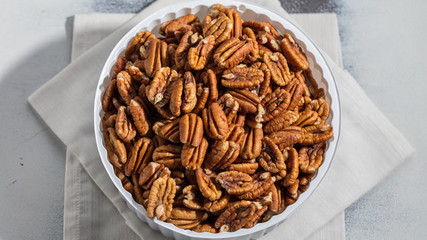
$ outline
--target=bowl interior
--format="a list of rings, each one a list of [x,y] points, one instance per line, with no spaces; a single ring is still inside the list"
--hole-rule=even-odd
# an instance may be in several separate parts
[[[333,126],[334,132],[334,137],[328,141],[323,164],[318,170],[317,176],[312,180],[308,189],[300,195],[297,201],[293,204],[287,207],[283,213],[274,216],[268,221],[264,223],[258,223],[253,228],[247,229],[241,229],[235,232],[214,234],[208,233],[197,233],[192,231],[180,229],[172,224],[148,218],[146,211],[141,205],[135,202],[130,193],[125,190],[120,181],[114,173],[113,167],[108,160],[102,137],[101,126],[101,120],[104,114],[101,105],[101,97],[111,78],[115,62],[118,57],[123,55],[129,41],[140,31],[149,30],[156,35],[158,31],[160,23],[191,13],[198,15],[202,19],[208,12],[209,7],[218,2],[209,0],[205,1],[196,0],[180,3],[172,4],[154,13],[140,22],[125,35],[116,45],[109,56],[102,70],[97,86],[94,107],[94,125],[96,141],[101,160],[109,176],[121,195],[126,201],[128,205],[138,216],[142,220],[148,223],[152,227],[156,229],[169,229],[176,233],[189,237],[198,238],[230,238],[243,236],[270,229],[287,218],[311,195],[325,175],[330,165],[335,152],[339,136],[340,128],[340,107],[338,94],[333,76],[324,58],[318,49],[305,33],[288,20],[277,14],[258,5],[236,1],[228,0],[221,1],[221,4],[235,9],[239,11],[243,20],[250,20],[265,21],[269,22],[282,34],[286,32],[292,35],[307,55],[314,78],[320,87],[326,89],[326,99],[330,104],[331,109],[329,118],[327,123]]]

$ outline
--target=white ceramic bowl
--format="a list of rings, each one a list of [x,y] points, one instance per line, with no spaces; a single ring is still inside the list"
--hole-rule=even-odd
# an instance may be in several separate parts
[[[149,218],[144,207],[134,201],[130,193],[125,190],[115,174],[112,166],[107,159],[107,153],[102,139],[101,122],[103,115],[101,104],[102,94],[110,81],[116,59],[123,54],[130,40],[140,31],[149,30],[156,34],[161,23],[191,13],[198,15],[201,20],[206,15],[209,7],[219,1],[207,0],[197,0],[172,4],[160,10],[143,20],[127,33],[116,45],[109,56],[102,70],[96,91],[94,106],[94,125],[96,141],[101,160],[111,180],[118,190],[130,209],[134,211],[141,220],[145,222],[152,228],[159,231],[165,236],[180,239],[256,239],[269,232],[285,220],[313,193],[325,175],[330,165],[336,149],[340,130],[340,104],[334,78],[325,60],[313,42],[302,31],[289,21],[277,14],[258,5],[230,0],[222,0],[221,4],[239,10],[243,20],[269,21],[280,33],[288,32],[293,36],[305,52],[310,63],[310,67],[319,86],[324,88],[327,92],[326,99],[330,104],[331,108],[330,116],[327,123],[332,124],[334,131],[334,137],[329,141],[322,165],[319,169],[317,175],[312,181],[307,191],[301,194],[295,203],[287,207],[283,213],[272,217],[268,222],[256,224],[252,229],[241,229],[235,232],[228,233],[199,233],[181,229],[169,223]],[[320,208],[322,203],[318,203]]]

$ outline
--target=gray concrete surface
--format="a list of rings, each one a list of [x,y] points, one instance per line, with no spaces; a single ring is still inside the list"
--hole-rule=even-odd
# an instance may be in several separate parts
[[[423,203],[427,197],[427,160],[427,128],[423,127],[427,120],[427,111],[425,106],[427,86],[427,65],[425,61],[427,49],[424,45],[427,41],[427,1],[421,0],[402,1],[396,0],[369,1],[365,0],[316,0],[280,1],[289,12],[337,12],[340,28],[344,65],[358,81],[367,94],[404,134],[417,150],[416,156],[398,169],[382,183],[346,210],[346,239],[427,239],[427,205]],[[152,0],[65,0],[61,1],[49,0],[31,1],[27,0],[1,1],[5,7],[0,8],[0,97],[0,158],[1,162],[0,175],[0,239],[62,239],[63,192],[65,148],[62,144],[30,108],[26,100],[29,95],[69,63],[71,38],[70,17],[78,13],[103,12],[138,12]]]

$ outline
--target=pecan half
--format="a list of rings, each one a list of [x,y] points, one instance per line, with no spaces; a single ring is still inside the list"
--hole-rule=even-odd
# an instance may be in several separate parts
[[[287,174],[285,160],[285,158],[279,148],[269,137],[266,137],[262,139],[262,140],[264,144],[264,148],[265,148],[261,155],[259,159],[259,163],[263,169],[267,171],[275,174],[279,174],[281,177],[285,177]]]
[[[149,162],[144,168],[141,168],[141,171],[138,180],[138,185],[142,187],[143,189],[147,190],[151,189],[152,186],[155,180],[164,176],[165,176],[169,177],[171,173],[169,169],[167,168],[162,164],[157,163],[153,162]]]
[[[202,37],[197,33],[192,34],[194,33],[191,31],[187,31],[181,39],[179,44],[175,52],[175,60],[176,66],[178,69],[187,71],[191,70],[191,67],[188,61],[189,57],[188,53],[190,48],[195,45],[200,41]]]
[[[288,84],[285,89],[287,91],[292,95],[290,96],[292,96],[288,107],[287,110],[294,110],[297,106],[301,99],[304,91],[304,89],[302,85],[298,83],[294,83],[296,84]]]
[[[245,136],[244,138],[239,156],[245,159],[252,159],[256,158],[261,154],[262,146],[262,141],[261,141],[264,136],[262,126],[262,124],[251,124],[252,126],[247,127],[245,130]]]
[[[190,209],[198,210],[202,210],[204,209],[203,204],[203,198],[199,190],[198,191],[198,186],[194,185],[189,185],[185,187],[184,188],[182,192],[184,196],[183,203],[184,206]]]
[[[203,72],[200,76],[201,82],[206,86],[208,86],[209,90],[209,94],[208,103],[210,104],[218,100],[218,92],[217,79],[215,74],[213,70],[209,69],[207,71]]]
[[[264,127],[264,132],[269,133],[281,130],[292,125],[292,124],[299,125],[295,123],[298,122],[297,121],[300,117],[297,112],[293,111],[286,111],[270,120]]]
[[[215,39],[215,37],[211,35],[207,37],[200,41],[196,47],[191,47],[188,52],[188,63],[192,69],[196,70],[200,70],[204,68],[212,56],[212,52],[214,47]]]
[[[302,51],[301,51],[300,47],[290,35],[286,33],[283,38],[280,42],[280,46],[285,56],[289,63],[290,64],[298,70],[304,70],[308,69],[309,65],[309,64],[306,57]]]
[[[134,122],[135,126],[136,129],[141,136],[146,136],[150,129],[150,125],[151,125],[150,121],[144,109],[141,105],[140,102],[142,103],[142,100],[138,99],[138,97],[135,98],[130,101],[129,110],[130,113]]]
[[[210,223],[206,224],[202,224],[198,225],[191,229],[192,231],[197,232],[202,232],[217,233],[217,229],[212,225],[214,224],[209,224]]]
[[[146,47],[149,41],[150,42],[152,39],[157,38],[149,31],[145,31],[143,32],[139,32],[131,41],[125,51],[125,55],[126,59],[133,61],[134,61],[138,59],[140,47],[142,46]]]
[[[171,214],[175,195],[176,191],[176,185],[174,180],[166,175],[162,177],[155,180],[151,188],[150,193],[148,198],[147,213],[150,218],[154,218],[155,215],[159,220],[164,221],[169,218]]]
[[[178,145],[161,145],[154,150],[152,157],[153,161],[163,165],[170,169],[178,169],[182,168],[180,154],[181,156],[181,151],[182,147]]]
[[[257,171],[259,167],[259,163],[255,161],[255,159],[250,160],[246,160],[249,162],[242,162],[241,160],[237,159],[234,163],[229,166],[227,170],[232,171],[236,171],[249,174],[253,174]]]
[[[265,53],[263,56],[263,60],[264,62],[267,66],[271,73],[271,75],[273,82],[279,86],[284,86],[289,83],[291,79],[291,75],[287,62],[285,58],[281,53],[277,52],[273,53]]]
[[[123,155],[118,155],[124,153],[126,159],[126,149],[123,143],[121,141],[122,147],[123,145],[123,150],[119,148],[119,153],[117,153],[113,144],[113,142],[110,136],[109,129],[108,127],[107,129],[103,130],[103,134],[104,144],[107,152],[107,156],[109,161],[115,168],[119,169],[123,169],[123,165],[122,161]],[[115,134],[114,128],[111,128],[114,133]],[[118,138],[117,135],[116,138]]]
[[[261,219],[261,218],[266,211],[268,210],[268,206],[266,205],[262,205],[258,202],[254,202],[255,208],[256,206],[254,214],[251,215],[249,221],[245,224],[244,228],[251,228],[257,224]]]
[[[188,113],[192,111],[196,105],[197,101],[196,92],[196,83],[194,78],[191,72],[184,72],[184,79],[181,78],[174,82],[172,89],[171,97],[169,106],[171,113],[175,116],[179,116],[182,110],[183,113]]]
[[[252,114],[257,113],[258,109],[258,105],[259,105],[261,101],[259,97],[255,94],[245,89],[234,89],[232,90],[230,89],[226,91],[233,97],[233,99],[237,101],[239,105],[239,109],[238,111],[242,113],[248,113]]]
[[[240,147],[237,143],[230,141],[217,141],[212,145],[212,149],[207,155],[204,163],[206,168],[213,170],[221,169],[221,170],[226,168],[235,161],[239,154],[240,148]]]
[[[250,200],[256,199],[268,191],[268,190],[275,181],[275,178],[271,176],[271,172],[264,172],[262,173],[256,174],[251,178],[255,178],[254,179],[251,190],[243,194],[238,196],[239,199]]]
[[[122,56],[118,58],[114,66],[113,75],[112,74],[112,79],[115,79],[118,73],[121,71],[125,70],[125,65],[127,60],[126,59],[124,56]]]
[[[180,142],[179,129],[179,119],[173,120],[175,121],[165,123],[163,122],[157,122],[153,125],[153,129],[156,134],[160,137],[164,139],[166,139],[174,143],[178,143]]]
[[[242,36],[242,24],[243,22],[240,16],[240,14],[233,9],[227,9],[225,12],[227,16],[231,21],[233,25],[233,27],[231,32],[231,36],[234,37],[238,38]]]
[[[283,180],[282,181],[283,186],[287,187],[293,185],[296,181],[299,175],[299,167],[300,169],[298,153],[295,148],[291,147],[292,148],[286,148],[283,152],[284,157],[287,164],[287,173]]]
[[[204,160],[207,150],[208,146],[208,142],[204,137],[198,147],[194,147],[189,144],[184,144],[181,154],[181,164],[187,169],[191,170],[195,170],[201,166]]]
[[[227,119],[227,123],[230,125],[237,116],[238,111],[240,107],[238,102],[234,99],[232,95],[228,93],[223,94],[218,100],[218,103],[224,111],[224,115],[225,114]]]
[[[203,206],[206,211],[214,213],[220,211],[226,207],[230,199],[230,195],[226,193],[224,193],[221,198],[215,201],[210,201],[207,199],[205,199],[204,204]]]
[[[230,19],[224,14],[214,19],[207,24],[203,27],[203,35],[206,37],[212,35],[215,37],[215,45],[218,45],[231,36],[231,32],[233,28],[233,25]]]
[[[308,111],[302,111],[304,112],[300,113],[298,120],[292,125],[302,127],[309,125],[313,125],[317,122],[318,118],[318,116],[317,112],[310,110],[306,110]],[[319,124],[318,122],[317,124]]]
[[[150,79],[149,77],[136,66],[130,61],[128,61],[125,68],[128,73],[130,74],[131,78],[137,82],[138,82],[145,85],[149,83]]]
[[[185,25],[189,25],[194,22],[198,22],[199,20],[197,16],[193,14],[189,14],[184,16],[183,16],[174,20],[170,20],[165,22],[160,25],[159,33],[167,37],[173,37],[175,32],[181,29],[181,27]]]
[[[313,148],[309,147],[304,147],[300,149],[299,154],[299,165],[301,172],[308,173],[314,173],[321,165],[323,161],[323,155],[325,147],[325,143],[321,143],[314,146]]]
[[[230,38],[222,43],[215,51],[213,57],[216,64],[221,67],[226,68],[231,68],[236,66],[243,61],[253,48],[252,41],[244,40],[242,41],[237,38]]]
[[[117,135],[118,136],[125,142],[129,142],[136,136],[136,132],[134,128],[132,123],[128,120],[126,112],[126,108],[125,106],[121,106],[118,110],[117,116],[116,119],[115,128]]]
[[[296,143],[298,143],[302,138],[301,127],[291,126],[287,127],[282,130],[270,133],[268,136],[271,140],[281,148],[289,147]]]
[[[253,29],[256,31],[262,31],[267,32],[273,34],[273,36],[277,38],[281,37],[281,36],[277,31],[270,23],[266,22],[248,21],[244,21],[242,25],[244,27],[248,27]]]
[[[180,118],[179,123],[179,128],[180,142],[184,144],[189,144],[195,147],[199,146],[202,140],[203,136],[203,122],[201,118],[195,114],[193,113],[188,113],[186,114]]]
[[[120,180],[124,189],[131,193],[132,195],[134,187],[132,183],[129,179],[130,178],[126,177],[124,173],[117,169],[115,169],[115,174]]]
[[[115,79],[113,79],[108,85],[106,88],[101,100],[102,106],[103,111],[105,112],[109,111],[111,106],[112,100],[112,98],[116,95],[117,91],[117,80]]]
[[[185,229],[190,229],[195,227],[208,218],[208,213],[204,211],[200,211],[186,208],[178,207],[173,209],[171,214],[169,218],[168,217],[167,222],[171,223],[180,228]]]
[[[280,52],[281,50],[279,43],[273,34],[272,34],[268,32],[267,32],[262,31],[258,32],[257,40],[259,44],[261,44],[276,52]]]
[[[251,28],[245,27],[244,29],[243,27],[243,32],[244,36],[243,37],[251,41],[252,41],[252,43],[253,47],[251,51],[248,55],[245,60],[245,62],[254,62],[260,59],[258,42],[256,40],[256,36],[254,32]]]
[[[219,173],[216,178],[217,182],[221,184],[221,187],[225,189],[229,195],[240,195],[245,193],[251,190],[252,188],[252,184],[253,180],[250,175],[241,172],[235,171],[225,171],[220,173]]]
[[[302,145],[313,145],[321,143],[326,141],[333,137],[333,135],[332,126],[327,124],[318,124],[320,125],[315,125],[302,128],[302,136],[298,143]]]
[[[215,176],[210,170],[206,169],[198,168],[196,171],[195,175],[196,175],[197,184],[202,195],[210,201],[214,201],[220,199],[222,194],[222,192],[219,185],[217,184],[215,180]]]
[[[154,105],[161,107],[165,106],[169,101],[171,92],[169,92],[173,89],[168,88],[171,82],[176,81],[178,77],[178,73],[174,70],[168,67],[164,67],[157,71],[154,78],[151,83],[151,85],[146,86],[146,96],[149,101]]]
[[[126,71],[122,71],[117,74],[117,88],[120,95],[127,105],[131,102],[129,101],[136,96],[136,93],[133,87],[132,86],[132,80],[130,75]]]
[[[225,209],[223,213],[219,216],[215,222],[215,227],[219,229],[220,232],[232,232],[236,231],[246,225],[250,219],[250,216],[254,214],[256,209],[255,205],[251,203],[253,202],[242,200],[244,201],[239,201],[232,204],[232,205]]]
[[[203,124],[205,128],[205,130],[208,136],[213,139],[220,140],[224,138],[228,133],[228,125],[227,118],[224,112],[218,103],[214,102],[207,108],[209,109],[204,108],[202,114],[203,120]]]
[[[257,62],[256,62],[250,66],[253,68],[256,68],[261,70],[264,74],[264,78],[260,85],[255,87],[256,88],[250,88],[251,91],[255,90],[256,94],[262,99],[266,96],[270,88],[270,85],[271,75],[270,71],[265,63]]]
[[[254,68],[250,67],[241,67],[237,66],[230,69],[228,69],[223,73],[221,83],[224,86],[228,88],[250,88],[259,85],[264,79],[264,73],[259,69]]]
[[[328,102],[322,98],[318,99],[316,99],[312,101],[307,105],[306,109],[308,110],[312,110],[317,112],[320,119],[320,124],[321,124],[325,123],[329,115],[330,110],[330,106]]]
[[[159,40],[161,39],[152,39],[148,44],[146,51],[146,58],[144,62],[144,68],[146,73],[149,77],[153,77],[156,73],[156,71],[157,71],[163,67],[167,67],[169,65],[168,60],[167,47],[167,43],[164,41]]]
[[[151,139],[147,138],[141,138],[133,144],[129,157],[129,159],[126,163],[125,168],[125,176],[129,176],[135,172],[140,173],[145,166],[149,163],[152,157],[152,154],[154,150],[154,146]]]
[[[272,194],[272,201],[269,207],[269,209],[273,212],[277,214],[282,212],[284,211],[286,207],[285,202],[285,191],[279,186],[281,185],[275,185],[278,183],[272,185],[270,189],[270,190]]]

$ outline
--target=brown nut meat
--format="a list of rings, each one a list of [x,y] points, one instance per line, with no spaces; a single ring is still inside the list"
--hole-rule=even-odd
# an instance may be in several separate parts
[[[199,187],[199,189],[203,196],[210,201],[215,201],[221,198],[222,192],[219,185],[216,183],[215,176],[211,171],[207,169],[203,170],[202,168],[198,168],[196,171],[195,175],[196,175],[197,184]]]
[[[171,223],[180,228],[185,229],[190,229],[195,227],[208,218],[208,213],[204,211],[200,211],[181,207],[176,207],[178,208],[173,208],[172,212],[170,216],[167,220],[167,222]]]
[[[154,151],[152,157],[153,161],[164,165],[168,168],[172,170],[176,169],[180,169],[182,168],[180,155],[181,157],[181,151],[182,147],[178,145],[164,145],[157,147]]]
[[[209,94],[208,103],[211,104],[212,102],[216,102],[218,99],[218,92],[217,79],[215,74],[213,70],[209,69],[207,71],[203,72],[200,76],[201,82],[206,86],[208,86],[209,90]]]
[[[115,168],[123,170],[123,163],[122,161],[124,156],[126,162],[126,148],[121,140],[116,136],[117,140],[119,140],[118,144],[118,151],[115,150],[115,147],[111,138],[109,128],[106,129],[102,131],[105,147],[107,152],[107,156],[109,161]],[[114,134],[116,134],[114,128],[111,128]],[[123,147],[123,149],[120,148]],[[123,154],[121,155],[118,154]]]
[[[189,144],[195,147],[199,146],[203,138],[203,123],[202,118],[193,113],[188,113],[186,114],[180,118],[179,123],[179,128],[180,142],[184,144]]]
[[[128,176],[132,175],[134,173],[140,173],[145,166],[151,161],[153,150],[154,152],[154,146],[151,139],[147,138],[143,137],[145,138],[141,138],[133,144],[129,157],[129,159],[126,163],[125,168],[125,175]]]
[[[165,122],[167,123],[161,122],[157,122],[153,125],[153,129],[156,134],[160,137],[174,143],[178,143],[180,142],[179,129],[179,119],[177,119],[170,122]]]
[[[267,47],[273,51],[277,52],[281,52],[281,49],[279,43],[276,38],[272,34],[268,32],[267,32],[262,31],[258,32],[257,40],[259,44],[261,44]]]
[[[194,147],[189,144],[184,144],[184,145],[181,152],[181,163],[184,168],[191,170],[195,170],[201,166],[204,160],[207,150],[209,143],[204,137],[198,147]]]
[[[240,147],[237,143],[230,141],[217,141],[212,145],[212,149],[207,155],[204,163],[206,168],[213,170],[221,169],[219,170],[221,170],[226,168],[235,161],[239,154],[240,148]]]
[[[231,36],[231,32],[233,28],[233,25],[230,19],[224,14],[214,19],[207,24],[203,27],[203,35],[206,37],[212,35],[215,37],[215,45],[218,45]]]
[[[297,112],[293,111],[286,111],[270,120],[266,125],[265,123],[264,129],[265,133],[269,133],[281,130],[294,124],[294,122],[297,126],[296,122],[300,117]]]
[[[268,137],[276,144],[281,148],[289,147],[296,143],[298,143],[302,138],[301,127],[291,126],[283,129],[269,134]]]
[[[250,39],[251,42],[252,40],[253,48],[246,58],[245,61],[250,63],[255,62],[260,59],[259,51],[259,47],[257,42],[256,40],[256,36],[254,32],[251,28],[245,27],[243,30],[244,38],[249,39]]]
[[[263,119],[264,122],[267,122],[274,118],[285,111],[288,107],[290,103],[291,97],[291,96],[285,89],[278,87],[272,92],[273,93],[267,95],[260,103],[264,106],[265,112]]]
[[[230,199],[230,195],[226,193],[224,193],[221,198],[215,201],[210,201],[207,199],[204,200],[204,204],[203,206],[206,211],[213,213],[223,210],[227,205]]]
[[[250,217],[255,213],[256,207],[251,201],[246,201],[245,200],[236,202],[232,205],[225,209],[223,213],[219,216],[215,222],[215,227],[219,229],[219,232],[232,232],[236,231],[246,225],[250,219]]]
[[[126,108],[125,106],[121,106],[118,110],[116,121],[115,128],[117,135],[118,136],[125,142],[130,142],[136,135],[136,131],[133,126],[133,124],[129,121],[128,120],[126,112]]]
[[[191,67],[188,61],[188,55],[190,47],[197,44],[198,41],[202,39],[198,39],[202,37],[197,33],[194,33],[191,31],[187,31],[181,39],[179,44],[175,52],[175,58],[176,68],[180,70],[189,71],[191,70]]]
[[[303,52],[302,52],[300,47],[290,35],[286,33],[283,38],[280,42],[280,46],[285,56],[289,63],[290,64],[298,70],[304,70],[308,69],[309,65],[309,62],[308,62],[306,57]]]
[[[264,74],[264,79],[259,86],[254,87],[249,89],[250,90],[253,92],[254,89],[256,93],[262,100],[267,94],[269,89],[270,89],[270,85],[271,75],[270,71],[265,63],[257,62],[256,62],[250,66],[253,68],[256,68],[261,70]]]
[[[126,70],[130,75],[133,80],[142,84],[148,84],[150,80],[150,78],[130,61],[128,61],[125,68]]]
[[[318,124],[320,125],[315,125],[302,128],[302,136],[298,143],[302,145],[313,145],[321,143],[326,141],[333,137],[333,135],[332,126],[327,124]]]
[[[264,144],[264,150],[261,155],[259,159],[259,163],[263,169],[267,171],[272,173],[277,174],[281,177],[285,177],[287,174],[287,170],[285,162],[285,158],[279,148],[269,137],[266,137],[262,139],[262,140]]]
[[[133,194],[134,187],[132,183],[129,179],[129,178],[124,175],[124,173],[117,169],[115,169],[115,174],[120,180],[124,189]]]
[[[129,105],[130,101],[136,96],[136,93],[133,87],[132,86],[132,80],[130,75],[126,71],[122,71],[117,74],[117,88],[120,95],[127,105]]]
[[[239,199],[249,200],[253,200],[258,198],[268,191],[268,190],[275,181],[275,177],[272,177],[270,172],[264,172],[262,173],[258,173],[251,177],[254,178],[254,179],[251,190],[243,194],[238,196]]]
[[[212,225],[214,224],[210,224],[208,223],[206,224],[202,224],[198,225],[191,229],[192,231],[197,232],[202,232],[217,233],[217,229]]]
[[[171,175],[171,171],[162,164],[157,163],[153,162],[149,162],[144,168],[141,168],[141,171],[138,180],[138,185],[142,187],[143,189],[147,190],[151,189],[152,185],[153,185],[154,181],[165,176],[169,177]]]
[[[264,79],[264,72],[259,69],[254,68],[250,67],[241,67],[237,66],[230,69],[228,69],[223,73],[221,83],[224,87],[231,88],[236,88],[240,89],[245,88],[250,88],[259,85]]]
[[[269,208],[267,205],[262,205],[258,202],[254,202],[252,203],[256,206],[254,214],[251,215],[249,221],[245,224],[244,228],[251,228],[257,224],[261,219],[264,214]]]
[[[227,118],[224,112],[218,103],[214,102],[207,108],[209,109],[204,108],[202,114],[203,120],[203,124],[205,128],[205,131],[209,137],[213,139],[220,140],[224,138],[228,133],[229,128],[228,125]]]
[[[228,93],[233,97],[233,99],[237,101],[239,105],[239,109],[238,111],[244,114],[248,113],[250,114],[254,114],[258,112],[258,105],[259,105],[261,101],[259,97],[255,94],[245,89],[233,89],[235,90],[228,89],[227,92]]]
[[[184,188],[182,192],[184,196],[183,203],[184,206],[190,209],[197,210],[202,210],[204,209],[203,204],[203,197],[198,189],[198,186],[196,185],[189,185],[185,187]]]
[[[239,103],[235,100],[231,94],[227,93],[226,93],[220,97],[217,102],[223,110],[225,115],[226,115],[228,125],[229,124],[230,125],[237,116],[239,108],[240,108]]]
[[[150,42],[152,39],[157,38],[149,31],[145,31],[143,32],[139,32],[132,40],[129,44],[125,51],[125,56],[127,60],[129,60],[133,61],[137,60],[139,55],[139,51],[141,46],[146,47],[149,41]]]
[[[109,110],[112,102],[112,98],[116,95],[117,91],[117,80],[115,79],[113,79],[108,85],[102,97],[101,104],[102,102],[102,108],[104,112],[110,111]]]
[[[215,39],[215,37],[211,35],[207,37],[200,41],[196,47],[190,47],[189,51],[188,52],[188,63],[192,69],[196,70],[200,70],[204,68],[209,60],[211,59],[214,47]]]
[[[226,141],[232,141],[240,145],[241,150],[245,139],[245,132],[244,128],[241,125],[233,123],[229,125],[229,130],[227,135],[225,138]]]
[[[231,68],[236,66],[246,58],[249,54],[253,47],[252,41],[244,40],[242,41],[236,38],[230,38],[222,43],[215,51],[213,57],[216,64],[221,67],[226,68]]]
[[[225,171],[219,173],[216,178],[217,182],[221,184],[221,187],[225,189],[229,195],[240,195],[245,193],[251,190],[252,188],[253,179],[248,174],[236,171]]]
[[[320,124],[324,124],[329,116],[330,108],[330,107],[329,103],[322,98],[318,99],[316,99],[312,101],[307,105],[306,110],[312,110],[317,112],[318,116],[320,119]]]
[[[234,163],[229,166],[227,170],[230,171],[236,171],[249,174],[254,174],[259,168],[259,163],[254,160],[256,159],[249,160],[245,160],[249,162],[241,162],[238,158]]]
[[[282,187],[277,183],[272,185],[270,189],[270,190],[272,194],[271,196],[272,200],[271,204],[269,206],[269,210],[277,214],[282,212],[284,211],[286,207],[285,202],[285,191],[283,191]]]
[[[325,149],[325,145],[326,144],[322,143],[314,146],[313,148],[309,147],[304,147],[300,149],[299,154],[299,167],[302,173],[314,173],[320,167],[323,162],[323,154]]]
[[[233,25],[233,27],[231,33],[231,37],[235,37],[238,38],[242,36],[242,24],[243,22],[241,18],[239,13],[234,10],[235,9],[228,9],[224,12],[231,21]]]
[[[164,221],[169,218],[171,214],[175,195],[176,191],[176,185],[174,179],[167,176],[164,176],[154,181],[153,185],[152,185],[148,199],[147,213],[150,218],[154,218],[156,216],[159,220]]]
[[[244,27],[248,27],[256,31],[262,31],[270,33],[275,37],[278,38],[282,37],[281,36],[277,31],[270,23],[266,22],[248,21],[244,21],[242,25]]]
[[[125,70],[125,66],[127,61],[125,57],[123,56],[122,56],[118,58],[114,66],[114,68],[112,78],[114,80],[119,72]]]
[[[299,117],[296,122],[293,123],[294,126],[305,127],[303,126],[315,125],[315,123],[319,124],[318,120],[318,116],[317,112],[311,110],[307,110],[300,113]]]
[[[136,129],[141,136],[145,136],[149,133],[151,123],[144,109],[141,105],[140,102],[142,103],[142,100],[138,99],[138,97],[135,98],[130,101],[129,110],[130,113],[134,122],[135,126]]]
[[[271,73],[271,77],[274,83],[278,85],[279,86],[284,86],[289,83],[291,79],[291,75],[286,59],[281,53],[277,52],[276,52],[272,54],[270,53],[265,53],[263,57],[263,61],[267,66]]]
[[[292,148],[286,148],[283,152],[287,166],[287,173],[283,180],[282,181],[283,186],[287,187],[293,185],[296,181],[299,175],[299,167],[300,169],[298,153],[295,148],[291,147]]]
[[[169,65],[168,60],[167,47],[167,43],[164,41],[159,40],[161,39],[152,39],[148,44],[146,51],[146,58],[144,62],[144,68],[146,73],[149,77],[153,77],[157,71],[163,67],[167,67]]]
[[[178,73],[174,70],[168,67],[164,67],[157,71],[154,78],[151,82],[151,85],[146,86],[146,96],[149,101],[154,105],[161,107],[167,104],[170,98],[170,95],[168,87],[170,84],[178,79]]]
[[[300,101],[303,95],[304,91],[304,89],[302,85],[298,83],[294,83],[296,84],[288,84],[285,88],[285,90],[289,92],[291,95],[292,96],[288,107],[287,110],[293,111]]]
[[[173,37],[175,32],[181,29],[181,27],[185,25],[189,25],[194,22],[198,22],[199,20],[197,16],[193,14],[190,14],[183,16],[174,20],[170,20],[165,22],[160,25],[159,33],[164,36],[169,37]]]
[[[188,113],[192,111],[196,105],[197,101],[196,92],[196,83],[193,75],[189,72],[184,72],[184,79],[181,78],[174,82],[172,89],[171,97],[169,106],[171,113],[175,116],[180,116],[181,112]]]

